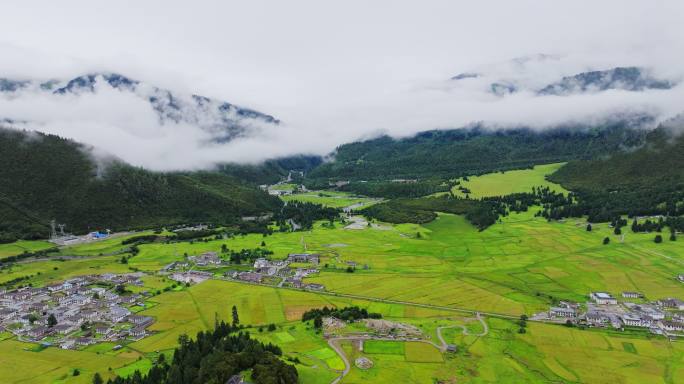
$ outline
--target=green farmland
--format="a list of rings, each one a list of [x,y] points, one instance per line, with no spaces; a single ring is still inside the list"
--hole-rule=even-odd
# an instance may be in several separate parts
[[[46,241],[30,241],[20,240],[15,242],[7,244],[0,244],[0,259],[7,257],[19,255],[25,252],[33,252],[48,249],[54,247],[54,245]]]
[[[675,281],[675,276],[684,270],[684,265],[680,255],[684,254],[684,242],[669,242],[653,245],[653,235],[628,233],[618,236],[605,224],[596,224],[592,232],[586,232],[584,220],[550,223],[534,215],[534,207],[530,212],[512,215],[482,232],[477,231],[463,217],[444,214],[433,222],[422,226],[410,224],[376,226],[359,230],[346,230],[340,224],[334,230],[317,224],[311,232],[275,233],[271,236],[248,235],[226,240],[213,240],[208,242],[142,245],[140,253],[129,261],[129,265],[142,270],[155,271],[172,261],[181,260],[185,252],[190,255],[208,251],[218,251],[223,243],[230,249],[256,248],[264,241],[267,248],[273,251],[275,259],[282,259],[292,252],[320,252],[323,256],[321,273],[308,281],[324,284],[329,291],[379,298],[441,305],[513,315],[543,311],[556,299],[583,301],[589,291],[603,290],[617,294],[623,291],[639,291],[654,300],[663,297],[684,296],[684,285]],[[359,265],[354,273],[344,273],[348,260]],[[604,236],[613,239],[609,245],[601,244]]]
[[[460,186],[466,187],[471,191],[470,196],[476,198],[507,195],[513,193],[530,192],[533,187],[549,187],[552,191],[559,192],[568,192],[558,184],[547,181],[545,177],[553,173],[563,166],[565,163],[556,163],[554,164],[538,165],[531,169],[506,171],[501,173],[494,173],[469,177],[469,181],[460,180]],[[465,194],[459,190],[457,186],[452,189],[453,193],[458,196],[464,196]]]
[[[47,260],[11,264],[0,270],[0,283],[22,279],[38,287],[78,275],[145,271],[144,287],[131,287],[135,292],[146,290],[156,293],[135,313],[156,318],[149,337],[129,343],[115,353],[110,342],[72,351],[20,342],[8,332],[0,333],[0,375],[6,383],[89,383],[95,371],[107,379],[149,369],[160,352],[170,356],[179,336],[213,328],[216,319],[230,320],[232,305],[238,309],[241,323],[255,338],[281,346],[284,357],[296,365],[302,384],[331,383],[345,367],[344,362],[313,324],[301,322],[302,313],[313,308],[357,306],[382,314],[384,319],[409,324],[419,328],[428,342],[369,340],[362,346],[343,339],[339,345],[353,365],[340,383],[431,383],[437,380],[462,383],[671,383],[684,382],[684,344],[642,332],[570,328],[560,325],[528,322],[526,333],[519,333],[515,318],[544,311],[559,300],[583,302],[590,291],[606,291],[618,295],[623,291],[642,292],[649,301],[665,297],[684,297],[684,285],[674,278],[684,271],[684,241],[653,242],[654,234],[614,233],[607,223],[596,224],[587,232],[584,218],[553,222],[534,216],[540,207],[531,207],[528,212],[510,215],[481,232],[461,216],[441,213],[435,221],[424,225],[375,223],[361,229],[345,229],[345,224],[337,222],[333,228],[319,221],[311,231],[240,235],[226,240],[143,244],[125,265],[119,260],[128,248],[120,243],[125,237],[64,248]],[[296,251],[321,253],[320,272],[304,281],[323,284],[327,292],[316,293],[212,279],[196,285],[171,287],[172,281],[155,273],[171,262],[208,251],[220,252],[223,245],[233,250],[260,248],[263,244],[278,260]],[[474,177],[463,184],[482,197],[506,184],[505,193],[521,191],[546,183],[543,176],[560,165]],[[310,196],[310,201],[335,206],[344,206],[373,200],[326,192],[324,197],[315,193],[286,196],[286,200]],[[20,242],[1,246],[8,256],[17,249],[42,249],[48,242]],[[444,353],[437,348],[439,326],[447,343],[457,346],[456,352]],[[357,322],[335,333],[340,338],[366,330]],[[470,314],[449,309],[483,311],[487,329]],[[352,363],[358,356],[372,360],[374,366],[362,370]],[[355,262],[356,268],[348,272],[349,262]],[[603,238],[610,237],[610,244],[603,245]],[[75,368],[83,374],[71,376]]]
[[[281,196],[281,199],[285,201],[296,201],[313,203],[335,208],[343,208],[359,204],[363,204],[363,206],[369,206],[376,202],[379,199],[372,199],[364,197],[360,197],[346,192],[332,191],[311,191],[309,192]]]

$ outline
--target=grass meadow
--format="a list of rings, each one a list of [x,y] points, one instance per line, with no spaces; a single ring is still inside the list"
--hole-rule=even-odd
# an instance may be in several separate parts
[[[372,205],[379,200],[365,197],[360,197],[347,192],[333,191],[310,191],[308,192],[282,196],[281,199],[285,201],[296,201],[313,203],[335,208],[343,208],[358,204],[362,204],[365,206]]]
[[[25,252],[33,252],[51,248],[55,246],[47,241],[32,241],[20,240],[15,242],[6,244],[0,244],[0,260],[6,257],[15,256],[21,254]]]
[[[553,183],[546,180],[545,176],[550,175],[563,166],[566,163],[553,163],[555,164],[537,165],[533,169],[515,170],[469,177],[469,181],[460,180],[460,185],[466,187],[471,191],[470,196],[473,198],[508,195],[513,193],[530,192],[533,187],[543,186],[548,187],[553,191],[564,193],[568,191],[558,184]],[[451,191],[457,196],[465,196],[456,186]]]
[[[59,253],[85,257],[63,261],[53,260],[15,264],[0,271],[0,283],[27,276],[36,287],[77,275],[111,272],[120,273],[136,269],[154,273],[168,263],[207,251],[220,251],[223,244],[232,249],[265,247],[274,252],[273,259],[283,259],[291,252],[316,252],[322,254],[321,272],[305,281],[324,284],[329,292],[462,308],[517,316],[542,311],[559,299],[585,301],[589,291],[607,291],[619,296],[621,291],[641,291],[650,301],[665,297],[684,297],[684,286],[674,278],[684,271],[684,241],[653,243],[654,234],[635,234],[628,230],[616,237],[607,224],[595,224],[589,233],[582,218],[550,223],[534,216],[538,208],[510,216],[480,232],[459,215],[440,214],[431,224],[380,225],[347,231],[341,223],[330,229],[318,222],[310,232],[278,233],[266,237],[254,234],[206,242],[140,245],[140,252],[125,264],[119,263],[122,238],[65,248]],[[117,354],[107,346],[90,347],[81,351],[65,351],[51,347],[40,351],[5,334],[0,334],[0,383],[89,383],[95,370],[108,377],[148,368],[158,352],[173,350],[179,336],[211,328],[216,319],[229,319],[232,305],[239,309],[240,321],[257,338],[280,345],[286,357],[299,359],[297,366],[303,384],[330,383],[344,364],[312,326],[299,321],[303,312],[315,307],[359,305],[386,318],[416,325],[434,342],[438,326],[464,324],[473,334],[483,331],[478,322],[454,317],[455,313],[413,306],[383,303],[323,294],[213,280],[154,296],[138,313],[155,317],[152,336],[129,344]],[[352,359],[363,354],[375,363],[368,371],[354,367],[342,383],[432,383],[435,379],[467,383],[684,383],[684,344],[642,334],[577,329],[529,322],[527,333],[518,335],[514,322],[487,317],[490,333],[482,337],[464,335],[458,327],[443,331],[448,342],[458,346],[458,352],[445,355],[425,343],[367,342],[362,353],[346,342],[341,345]],[[473,177],[466,185],[477,196],[525,191],[536,185],[546,185],[543,177],[561,165],[553,164],[526,170]],[[0,245],[0,255],[8,255],[16,249],[41,249],[45,242],[24,242]],[[171,283],[160,275],[145,277],[145,289],[158,290]],[[347,204],[352,197],[313,195],[311,199],[328,199]],[[353,273],[345,272],[349,261],[358,265]],[[276,331],[267,331],[265,325],[276,324]],[[610,245],[601,244],[604,237],[611,237]],[[77,367],[82,376],[69,375]]]

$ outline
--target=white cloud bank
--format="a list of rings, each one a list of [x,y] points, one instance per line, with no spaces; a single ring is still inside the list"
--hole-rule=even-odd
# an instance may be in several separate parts
[[[666,118],[684,111],[684,86],[640,92],[614,91],[571,96],[537,96],[531,91],[578,72],[622,66],[649,67],[656,76],[671,79],[684,78],[684,36],[681,32],[684,4],[680,1],[645,2],[641,1],[484,1],[476,5],[450,1],[364,1],[322,2],[313,0],[288,2],[259,0],[246,2],[202,1],[189,3],[177,1],[124,1],[105,5],[84,1],[26,1],[0,4],[4,22],[0,26],[0,77],[67,79],[90,72],[112,71],[184,94],[201,94],[258,110],[281,119],[282,125],[258,127],[251,136],[223,144],[209,144],[212,135],[190,124],[162,124],[145,100],[102,86],[95,94],[55,97],[39,93],[0,98],[0,117],[29,121],[29,127],[85,142],[137,165],[160,170],[207,168],[218,161],[251,162],[299,153],[326,154],[339,144],[383,133],[401,137],[423,130],[459,127],[478,120],[504,126],[523,124],[541,128],[552,124],[599,119],[614,113],[645,112]],[[526,90],[501,98],[488,92],[488,85],[495,80],[513,81]],[[484,77],[453,82],[448,78],[463,72],[480,72]],[[532,55],[532,60],[510,61],[510,57]],[[552,57],[533,56],[543,51]]]

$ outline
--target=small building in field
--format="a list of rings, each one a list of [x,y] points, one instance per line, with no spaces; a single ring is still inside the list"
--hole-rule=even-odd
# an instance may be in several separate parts
[[[307,290],[321,291],[325,289],[324,285],[320,284],[312,283],[308,284],[306,284],[302,287]]]
[[[574,308],[564,307],[551,307],[549,313],[550,317],[574,318],[577,317],[577,312]]]
[[[287,260],[290,262],[302,263],[306,263],[319,264],[320,260],[320,255],[318,254],[301,253],[297,254],[289,254]]]
[[[664,328],[669,331],[684,331],[684,323],[677,322],[671,321],[662,321],[663,328]]]
[[[642,298],[643,296],[641,293],[637,292],[633,292],[625,291],[627,292],[622,292],[622,297],[625,298]]]
[[[626,326],[637,327],[642,327],[647,328],[652,326],[652,322],[650,318],[641,316],[636,314],[626,314],[620,317]]]
[[[658,303],[661,307],[669,309],[684,310],[684,302],[681,300],[674,298],[666,298],[658,301]]]
[[[603,314],[599,312],[588,312],[585,316],[586,322],[591,325],[599,326],[603,326],[604,325],[610,321],[610,319]]]
[[[605,292],[593,292],[590,294],[590,298],[597,304],[602,305],[615,305],[617,304],[617,300],[610,294]]]
[[[260,283],[263,279],[263,275],[259,273],[251,272],[242,272],[237,275],[237,279],[239,280],[256,283]]]

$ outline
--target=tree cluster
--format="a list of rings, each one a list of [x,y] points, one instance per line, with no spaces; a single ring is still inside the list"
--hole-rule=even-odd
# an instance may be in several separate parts
[[[373,319],[378,319],[382,318],[382,315],[378,313],[369,313],[366,309],[355,306],[340,308],[328,308],[327,306],[319,309],[312,309],[303,313],[302,318],[303,322],[314,320],[314,328],[321,328],[322,324],[322,317],[333,317],[347,322],[362,319],[372,318]]]
[[[587,158],[595,158],[619,151],[626,146],[642,144],[645,134],[644,130],[632,128],[631,122],[618,121],[595,127],[573,126],[541,131],[523,128],[519,129],[495,130],[479,126],[461,129],[426,131],[409,138],[395,139],[385,136],[376,139],[346,144],[337,148],[334,161],[326,162],[309,172],[306,179],[315,181],[342,180],[366,181],[400,179],[429,179],[434,178],[451,179],[467,175],[475,175],[504,170],[528,168],[535,165]]]
[[[157,173],[116,161],[104,166],[97,164],[84,146],[57,136],[25,132],[0,128],[0,151],[3,161],[0,174],[0,241],[6,242],[22,239],[46,238],[50,232],[49,221],[54,219],[67,225],[67,230],[77,234],[99,229],[119,230],[153,228],[179,223],[196,222],[223,224],[239,223],[241,216],[276,212],[283,202],[255,187],[232,177],[216,172]]]
[[[312,228],[314,222],[318,220],[324,220],[333,221],[339,217],[340,213],[339,209],[328,207],[318,204],[308,202],[290,201],[282,207],[282,208],[274,217],[277,224],[282,228],[286,228],[290,220],[300,226],[302,230],[308,230]]]
[[[213,331],[199,332],[194,341],[183,334],[179,339],[179,346],[175,349],[172,360],[168,363],[162,354],[146,375],[137,370],[127,378],[119,377],[107,381],[108,384],[223,384],[234,375],[247,370],[252,370],[251,379],[256,384],[297,384],[298,374],[295,367],[284,362],[278,357],[282,355],[281,349],[275,345],[262,343],[250,337],[248,333],[240,332],[239,328],[220,322]],[[92,380],[96,384],[102,383],[102,378],[98,373]]]

